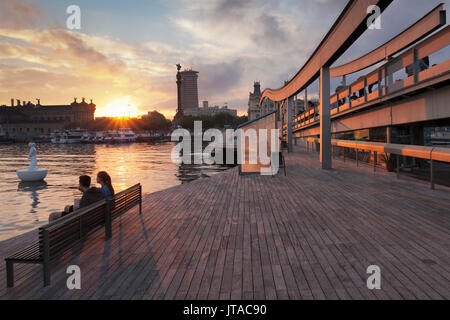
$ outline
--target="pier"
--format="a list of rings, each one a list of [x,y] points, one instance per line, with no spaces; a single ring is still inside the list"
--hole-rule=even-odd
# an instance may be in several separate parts
[[[287,176],[280,173],[275,177],[256,175],[239,176],[237,168],[144,196],[142,217],[132,210],[113,222],[113,237],[106,241],[103,229],[96,231],[88,239],[60,257],[54,270],[51,285],[43,288],[41,265],[17,265],[15,288],[6,289],[4,255],[37,239],[37,233],[32,232],[0,243],[0,299],[450,299],[449,282],[450,275],[448,230],[450,225],[450,188],[437,185],[435,190],[430,190],[427,182],[403,177],[398,180],[395,174],[382,171],[373,172],[371,167],[356,167],[354,162],[337,160],[333,162],[333,170],[322,170],[317,155],[294,145],[292,153],[286,154]],[[81,290],[69,290],[65,284],[69,275],[65,272],[69,265],[78,265],[81,270]],[[367,289],[367,267],[371,265],[379,265],[381,272],[381,289]]]

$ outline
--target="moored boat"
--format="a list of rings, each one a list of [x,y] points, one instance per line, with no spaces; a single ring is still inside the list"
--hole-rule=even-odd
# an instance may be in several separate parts
[[[115,143],[128,143],[135,142],[137,138],[137,136],[131,129],[127,128],[120,128],[117,134],[114,138]]]
[[[83,139],[83,136],[86,131],[82,129],[76,129],[72,130],[67,130],[63,132],[57,132],[57,131],[52,134],[51,142],[57,144],[71,144],[82,143]]]

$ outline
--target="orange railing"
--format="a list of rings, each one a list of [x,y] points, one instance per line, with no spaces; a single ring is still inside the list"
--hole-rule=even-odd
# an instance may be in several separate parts
[[[427,39],[411,48],[374,70],[332,95],[330,99],[331,117],[337,117],[352,110],[370,106],[384,98],[388,98],[401,90],[419,88],[421,84],[427,81],[449,73],[450,69],[450,59],[421,71],[417,67],[413,67],[414,74],[403,79],[399,79],[392,83],[388,80],[391,75],[400,70],[409,66],[418,65],[418,61],[426,57],[447,47],[450,43],[450,26],[448,26]],[[318,118],[319,108],[312,110],[308,110],[293,119],[293,129],[297,130],[315,123],[319,122]]]

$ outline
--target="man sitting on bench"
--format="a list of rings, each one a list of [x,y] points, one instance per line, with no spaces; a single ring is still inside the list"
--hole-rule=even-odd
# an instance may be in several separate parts
[[[94,187],[90,187],[91,181],[91,177],[84,175],[79,177],[79,185],[78,189],[83,193],[81,200],[79,202],[78,207],[76,204],[75,207],[71,205],[66,206],[63,212],[54,212],[49,215],[49,222],[54,221],[72,212],[77,209],[82,208],[94,203],[103,199],[103,196],[100,189]]]

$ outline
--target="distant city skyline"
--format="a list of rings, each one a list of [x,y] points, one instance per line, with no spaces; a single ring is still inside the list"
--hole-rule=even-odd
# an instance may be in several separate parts
[[[207,100],[214,104],[228,103],[230,107],[237,108],[240,116],[247,113],[248,94],[252,89],[254,81],[261,81],[261,91],[268,87],[277,88],[293,77],[322,39],[346,4],[348,0],[271,1],[202,0],[156,1],[135,0],[132,4],[124,1],[93,1],[81,0],[76,3],[81,9],[81,30],[72,31],[66,28],[67,8],[73,2],[49,0],[2,0],[0,4],[0,104],[8,105],[11,98],[35,102],[38,97],[45,105],[65,103],[68,97],[93,98],[97,105],[96,117],[126,114],[133,116],[157,109],[168,117],[173,117],[177,108],[176,62],[199,71],[202,76],[199,80],[199,101]],[[367,31],[337,63],[342,63],[371,50],[405,29],[441,1],[397,0],[382,15],[382,29]]]

